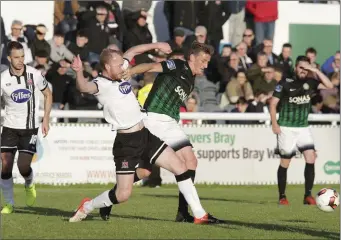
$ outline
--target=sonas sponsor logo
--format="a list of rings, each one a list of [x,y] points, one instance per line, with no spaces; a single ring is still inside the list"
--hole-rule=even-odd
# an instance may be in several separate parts
[[[291,97],[289,99],[289,103],[302,104],[306,104],[310,102],[310,96],[308,95],[303,95],[305,96]]]
[[[324,164],[324,172],[328,175],[336,174],[340,175],[340,161],[337,162],[329,161]]]
[[[182,102],[184,102],[188,97],[188,96],[185,91],[180,87],[182,86],[178,86],[175,88],[175,92],[178,93],[179,96]]]
[[[15,91],[11,94],[11,96],[12,100],[17,103],[24,103],[28,101],[31,97],[32,94],[30,90],[26,89],[19,89]]]

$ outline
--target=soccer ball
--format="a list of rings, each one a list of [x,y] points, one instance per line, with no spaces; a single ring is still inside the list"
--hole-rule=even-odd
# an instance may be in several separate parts
[[[339,205],[339,194],[336,190],[328,188],[323,188],[317,193],[316,197],[316,201],[317,207],[321,210],[325,212],[333,212]]]

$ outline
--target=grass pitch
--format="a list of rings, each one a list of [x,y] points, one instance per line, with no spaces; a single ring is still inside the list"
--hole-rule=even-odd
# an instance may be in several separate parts
[[[83,197],[93,197],[111,187],[100,185],[57,186],[36,186],[38,197],[35,207],[29,209],[25,205],[25,193],[22,185],[17,185],[15,189],[16,208],[14,214],[1,216],[1,239],[8,239],[339,239],[340,233],[340,214],[339,209],[332,213],[325,213],[312,206],[303,206],[303,195],[304,185],[294,185],[288,186],[287,195],[291,205],[279,207],[277,203],[277,186],[210,186],[198,185],[197,188],[204,208],[216,217],[227,220],[228,224],[212,225],[196,225],[188,223],[178,223],[174,222],[178,202],[177,197],[178,191],[175,185],[164,186],[157,188],[134,187],[133,195],[127,203],[114,206],[110,221],[105,222],[101,219],[96,211],[84,221],[79,223],[69,223],[68,219]],[[314,188],[315,192],[324,187],[332,187],[339,190],[339,186],[320,186]]]

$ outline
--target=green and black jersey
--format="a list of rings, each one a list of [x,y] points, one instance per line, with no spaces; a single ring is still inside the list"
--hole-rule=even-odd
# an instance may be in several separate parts
[[[172,60],[168,60],[161,63],[164,72],[158,74],[155,80],[152,88],[148,96],[144,105],[144,109],[145,109],[149,112],[164,114],[169,116],[179,122],[180,117],[179,114],[182,103],[187,99],[189,95],[192,91],[194,87],[195,76],[193,74],[187,62],[181,60],[176,59]]]
[[[310,78],[302,79],[295,79],[287,78],[279,82],[275,88],[273,96],[280,99],[279,106],[279,116],[278,123],[280,126],[293,127],[308,127],[308,117],[311,107],[311,99],[312,95],[316,92],[319,82],[315,79]]]

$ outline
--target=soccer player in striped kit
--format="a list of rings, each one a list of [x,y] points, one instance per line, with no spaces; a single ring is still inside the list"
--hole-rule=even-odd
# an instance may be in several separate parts
[[[270,112],[273,132],[277,135],[278,147],[279,154],[281,158],[277,174],[278,179],[279,201],[279,205],[288,205],[289,203],[285,194],[287,175],[287,171],[292,157],[296,155],[296,149],[303,153],[306,163],[304,174],[305,180],[305,191],[303,203],[310,205],[315,205],[316,203],[311,193],[313,186],[315,174],[314,167],[316,156],[314,143],[312,134],[308,124],[308,117],[311,107],[311,97],[319,89],[329,89],[334,87],[331,81],[319,70],[311,65],[308,58],[304,56],[298,56],[296,60],[295,71],[295,76],[292,78],[287,78],[279,82],[274,91],[270,104]],[[307,77],[308,73],[316,74],[319,80]],[[279,120],[276,119],[277,109],[279,104]]]
[[[14,209],[13,186],[13,181],[12,172],[16,150],[19,154],[17,165],[20,173],[25,178],[26,206],[33,206],[36,199],[36,190],[33,181],[33,172],[31,166],[32,157],[36,152],[36,148],[38,129],[40,124],[38,115],[39,111],[39,102],[40,90],[44,96],[44,115],[41,129],[44,136],[48,135],[49,127],[49,121],[52,104],[52,95],[45,77],[37,70],[29,66],[24,64],[24,50],[22,45],[18,42],[13,41],[8,44],[8,59],[10,63],[10,68],[4,71],[1,75],[1,94],[5,102],[5,111],[4,122],[1,135],[1,159],[2,163],[1,176],[1,187],[5,203],[1,213],[6,214],[12,213]]]

